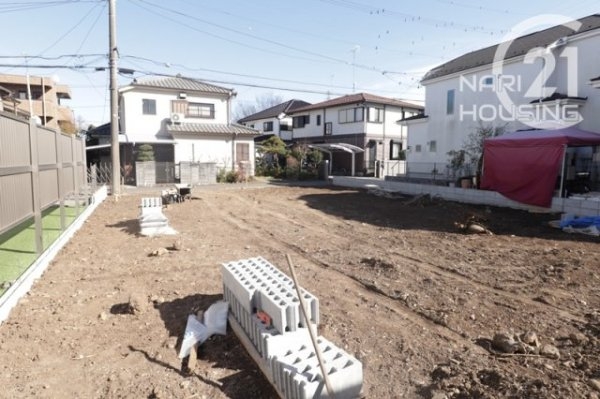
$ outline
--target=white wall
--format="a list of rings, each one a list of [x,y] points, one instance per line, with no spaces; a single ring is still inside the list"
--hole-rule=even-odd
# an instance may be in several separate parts
[[[399,125],[397,121],[403,118],[402,108],[388,105],[366,104],[352,104],[324,109],[314,110],[299,114],[293,116],[310,115],[310,123],[303,128],[293,128],[293,137],[296,139],[324,136],[325,123],[332,122],[332,136],[359,134],[367,134],[367,136],[384,137],[398,139],[402,137],[406,137],[406,128]],[[363,121],[348,123],[339,123],[339,111],[357,107],[364,107],[364,116]],[[375,123],[367,121],[367,111],[368,107],[384,108],[384,123]],[[416,112],[405,111],[405,118],[416,113]],[[317,126],[317,115],[321,115],[321,124]]]
[[[259,119],[250,121],[244,123],[244,125],[251,127],[252,126],[263,134],[273,134],[278,136],[284,140],[291,140],[292,136],[292,118],[288,116],[281,119],[281,120],[275,117]],[[265,122],[273,122],[273,129],[270,131],[264,131],[263,128]],[[281,131],[280,127],[282,123],[287,123],[289,130],[285,131]]]
[[[234,142],[233,137],[227,139],[222,136],[201,138],[196,137],[190,138],[182,135],[174,137],[178,143],[174,146],[175,150],[175,163],[184,162],[215,162],[218,168],[223,168],[230,170],[234,163],[235,151],[235,143],[245,143],[249,144],[250,162],[253,176],[254,164],[254,157],[255,151],[253,138],[237,137]]]
[[[127,135],[128,142],[155,142],[161,139],[169,138],[166,128],[166,123],[170,120],[171,114],[171,100],[177,100],[179,91],[168,92],[166,91],[151,91],[145,88],[134,88],[136,89],[122,92],[121,105],[121,128]],[[215,112],[215,119],[199,118],[184,118],[181,122],[196,123],[211,123],[228,124],[228,101],[226,97],[198,96],[192,96],[188,91],[187,102],[207,103],[214,104]],[[152,99],[156,100],[156,115],[143,115],[142,99]]]
[[[468,135],[476,130],[481,120],[494,116],[490,108],[500,109],[500,102],[496,93],[488,87],[474,91],[465,84],[461,85],[460,73],[425,82],[426,94],[426,113],[429,117],[426,133],[421,125],[415,124],[409,125],[408,134],[411,148],[420,143],[424,150],[418,160],[422,162],[448,162],[447,152],[461,148]],[[592,34],[585,34],[568,42],[567,47],[576,48],[578,52],[577,65],[577,97],[588,97],[585,105],[579,108],[584,120],[577,126],[583,129],[600,132],[600,90],[594,89],[589,85],[589,80],[599,75],[600,54],[597,50],[600,46],[600,31]],[[519,76],[521,80],[520,91],[508,94],[514,105],[527,104],[541,97],[541,91],[537,96],[525,97],[526,92],[543,69],[543,61],[539,58],[532,64],[525,64],[519,59],[504,66],[502,72],[504,76]],[[567,69],[568,58],[558,56],[565,48],[554,49],[556,68],[545,86],[557,86],[557,92],[567,94],[567,76],[573,76],[574,72]],[[476,81],[485,76],[492,76],[491,65],[462,72],[464,79],[469,82]],[[483,121],[485,125],[504,126],[507,132],[529,127],[517,121],[507,122],[500,117],[493,121]],[[455,89],[455,109],[453,114],[447,115],[446,108],[447,90]],[[435,139],[438,150],[434,153],[427,151],[427,143]],[[413,151],[409,155],[409,161],[416,161],[415,155]],[[475,108],[475,117],[471,114]]]

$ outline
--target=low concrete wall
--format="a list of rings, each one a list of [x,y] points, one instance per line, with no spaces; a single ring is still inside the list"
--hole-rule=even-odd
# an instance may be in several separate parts
[[[600,216],[600,200],[580,198],[553,198],[551,208],[543,208],[520,203],[509,199],[496,192],[492,191],[430,185],[383,180],[375,178],[363,178],[339,176],[332,176],[332,183],[337,186],[367,189],[377,187],[383,190],[411,195],[421,195],[426,194],[440,197],[447,200],[465,203],[487,205],[512,208],[538,212],[559,213],[565,213],[577,216]]]

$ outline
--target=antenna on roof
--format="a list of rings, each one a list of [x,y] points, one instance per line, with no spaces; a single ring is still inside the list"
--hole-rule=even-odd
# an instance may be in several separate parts
[[[353,68],[353,77],[352,88],[352,92],[355,93],[356,87],[355,73],[356,67],[356,54],[360,49],[360,45],[355,45],[352,49],[353,56],[353,60],[352,64]]]

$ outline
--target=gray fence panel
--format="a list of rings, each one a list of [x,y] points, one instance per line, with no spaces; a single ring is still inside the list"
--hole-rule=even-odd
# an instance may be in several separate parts
[[[57,134],[53,131],[38,128],[37,132],[38,136],[38,164],[41,166],[50,164],[55,165],[57,162],[57,156],[55,134]]]
[[[16,174],[0,177],[0,232],[17,224],[33,214],[33,193],[31,183],[31,177],[29,173],[23,174]]]
[[[74,184],[73,179],[74,171],[73,167],[69,166],[64,166],[63,169],[63,185],[64,183],[63,191],[65,195],[72,194],[74,191]]]
[[[45,208],[49,206],[58,202],[60,198],[59,196],[58,183],[58,175],[57,170],[46,170],[40,172],[40,195],[41,207]]]
[[[68,162],[74,158],[73,155],[72,147],[70,137],[61,134],[60,138],[60,142],[61,142],[63,162]]]
[[[43,250],[42,243],[41,212],[48,207],[57,203],[63,206],[65,197],[72,194],[77,186],[78,194],[86,191],[85,150],[85,143],[83,139],[63,134],[54,130],[38,126],[27,120],[0,111],[0,233],[4,233],[24,221],[33,217],[36,231],[36,247],[39,253]]]
[[[0,167],[11,167],[29,165],[31,160],[30,155],[30,146],[28,134],[28,124],[17,121],[10,118],[0,117]]]

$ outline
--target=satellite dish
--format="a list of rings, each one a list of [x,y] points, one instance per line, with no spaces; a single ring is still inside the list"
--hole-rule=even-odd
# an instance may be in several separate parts
[[[282,119],[286,117],[286,114],[282,112],[282,114],[281,112],[278,116],[277,114],[277,119],[281,120]]]
[[[57,74],[53,74],[51,77],[52,80],[54,84],[56,84],[60,83],[60,78]]]

